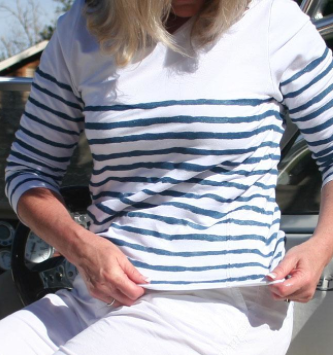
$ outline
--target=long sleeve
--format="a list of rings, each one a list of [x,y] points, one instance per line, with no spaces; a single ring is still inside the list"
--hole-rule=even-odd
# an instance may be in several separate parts
[[[83,104],[78,91],[73,83],[66,61],[58,32],[57,30],[43,54],[33,82],[30,95],[20,122],[20,126],[12,146],[6,169],[6,194],[13,208],[17,213],[17,204],[22,194],[31,188],[42,187],[57,191],[70,160],[73,151],[78,142],[80,133],[83,129],[84,119],[82,112]]]
[[[273,85],[278,93],[277,98],[286,108],[292,121],[297,125],[301,133],[307,142],[312,154],[318,165],[323,177],[323,185],[333,179],[333,75],[332,54],[308,17],[304,15],[295,3],[289,0],[276,0],[272,2],[270,32],[270,61]]]

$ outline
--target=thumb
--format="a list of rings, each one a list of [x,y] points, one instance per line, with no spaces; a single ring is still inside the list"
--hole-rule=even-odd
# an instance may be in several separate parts
[[[137,284],[148,284],[149,282],[149,278],[146,277],[141,274],[133,265],[130,261],[127,261],[124,266],[124,271],[128,278],[132,281]]]
[[[267,275],[267,278],[273,281],[277,280],[281,280],[286,278],[294,272],[292,271],[296,268],[298,261],[298,260],[295,256],[295,255],[290,254],[286,254],[286,255],[275,269]]]

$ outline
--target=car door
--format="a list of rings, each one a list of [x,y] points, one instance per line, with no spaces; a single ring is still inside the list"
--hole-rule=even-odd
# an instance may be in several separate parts
[[[279,166],[279,175],[277,191],[277,200],[282,212],[281,228],[286,234],[286,245],[288,249],[305,241],[312,236],[318,220],[321,186],[321,175],[303,138],[299,134],[292,147],[282,160]],[[313,300],[306,304],[295,303],[295,314],[293,340],[287,355],[328,355],[333,353],[333,339],[332,335],[333,329],[333,261],[324,269],[324,271]]]
[[[281,228],[286,234],[286,247],[289,249],[311,237],[317,224],[319,211],[321,186],[321,176],[308,148],[305,141],[294,126],[288,122],[288,130],[282,141],[282,160],[279,166],[279,176],[277,190],[277,200],[281,210]],[[328,355],[333,353],[333,265],[332,260],[323,273],[313,300],[306,304],[296,303],[295,308],[294,327],[291,345],[287,355]],[[298,2],[302,9],[312,17],[314,23],[330,48],[333,48],[333,0],[303,0]]]

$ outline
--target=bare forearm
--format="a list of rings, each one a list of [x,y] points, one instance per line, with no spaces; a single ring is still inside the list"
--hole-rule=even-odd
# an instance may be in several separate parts
[[[136,284],[147,283],[144,276],[139,273],[128,260],[126,256],[114,245],[110,242],[86,230],[82,227],[74,222],[62,202],[61,197],[49,190],[42,188],[35,188],[27,192],[20,198],[18,206],[18,212],[22,220],[39,236],[55,248],[77,267],[83,278],[91,295],[107,303],[117,299],[116,305],[131,305],[139,297],[144,293],[144,289]]]
[[[37,235],[55,248],[70,261],[74,262],[76,251],[79,250],[79,245],[84,237],[85,232],[84,228],[75,223],[66,209],[60,196],[50,190],[43,188],[36,188],[28,191],[20,198],[18,205],[18,213],[22,221],[30,227]]]

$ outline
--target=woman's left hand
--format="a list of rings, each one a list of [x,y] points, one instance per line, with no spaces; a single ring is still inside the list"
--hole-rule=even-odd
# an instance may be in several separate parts
[[[284,258],[280,263],[267,277],[271,281],[276,280],[287,279],[283,282],[275,284],[269,286],[274,299],[279,300],[291,300],[304,303],[310,301],[313,297],[320,277],[324,268],[329,262],[332,257],[332,253],[331,248],[321,240],[319,236],[311,238],[307,241],[290,249],[286,254]]]

